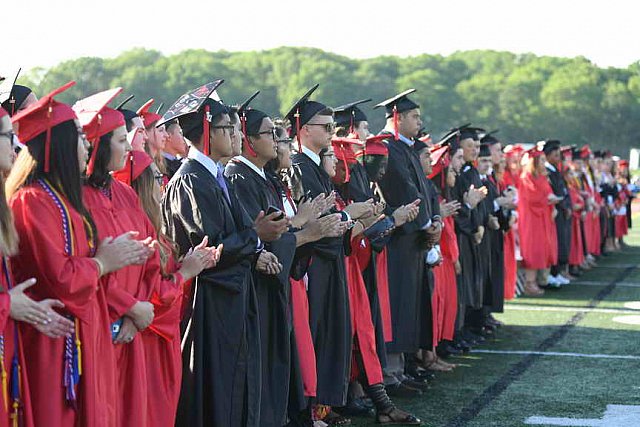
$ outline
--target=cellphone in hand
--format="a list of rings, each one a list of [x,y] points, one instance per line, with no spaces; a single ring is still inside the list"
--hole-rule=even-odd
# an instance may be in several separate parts
[[[267,216],[273,213],[278,212],[281,214],[274,219],[274,220],[278,221],[283,219],[285,215],[281,210],[273,206],[269,206],[269,207],[266,213]]]

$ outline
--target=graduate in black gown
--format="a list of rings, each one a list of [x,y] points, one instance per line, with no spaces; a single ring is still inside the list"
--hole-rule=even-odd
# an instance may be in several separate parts
[[[256,288],[260,321],[260,336],[262,348],[262,397],[260,411],[260,426],[282,426],[286,424],[288,412],[298,412],[305,408],[304,399],[290,399],[290,395],[303,396],[300,390],[302,386],[297,359],[297,354],[292,325],[289,276],[296,262],[306,263],[305,250],[299,251],[300,259],[296,259],[296,249],[321,238],[324,230],[314,217],[303,229],[291,228],[278,239],[265,244],[265,248],[276,255],[283,269],[277,276],[254,271],[254,280]],[[277,157],[274,123],[266,113],[246,106],[252,98],[238,109],[244,137],[241,155],[229,160],[224,171],[233,185],[233,189],[242,205],[251,218],[261,213],[276,209],[284,215],[285,209],[278,179],[264,169],[266,164]],[[295,406],[289,407],[290,401]]]
[[[480,147],[478,129],[466,125],[449,132],[455,135],[456,143],[462,150],[464,162],[452,191],[452,198],[460,203],[461,207],[454,221],[458,240],[459,254],[459,259],[461,266],[461,273],[458,277],[458,316],[455,341],[461,349],[465,349],[481,340],[462,328],[468,323],[467,319],[471,319],[471,324],[475,324],[477,319],[481,317],[484,287],[488,277],[489,272],[487,264],[482,265],[482,255],[480,251],[480,246],[484,238],[485,226],[488,218],[486,207],[482,202],[482,198],[470,197],[478,194],[476,190],[483,189],[485,196],[486,191],[474,163],[477,159]]]
[[[563,173],[561,169],[562,165],[561,144],[559,140],[546,140],[543,144],[543,150],[547,160],[545,165],[548,173],[548,178],[554,194],[563,199],[556,205],[557,213],[555,220],[557,233],[558,253],[558,260],[557,264],[551,267],[549,281],[550,286],[558,287],[569,283],[569,280],[562,274],[567,272],[571,240],[571,236],[572,206],[567,185]]]
[[[422,126],[419,106],[406,96],[416,91],[411,89],[379,104],[375,107],[385,107],[387,123],[381,134],[387,136],[386,142],[389,154],[386,172],[378,183],[387,204],[387,212],[392,212],[399,207],[420,200],[418,218],[395,229],[388,245],[388,270],[393,340],[387,344],[387,366],[385,370],[385,383],[390,395],[407,395],[409,391],[420,395],[423,384],[405,374],[404,353],[413,356],[421,347],[421,334],[425,331],[423,312],[425,308],[425,256],[428,249],[432,247],[439,241],[442,228],[439,212],[439,205],[432,206],[430,190],[417,153],[413,148],[414,140]]]
[[[312,261],[307,271],[310,328],[316,352],[317,380],[317,388],[316,401],[318,405],[342,406],[346,403],[351,361],[352,339],[349,305],[345,273],[345,243],[343,237],[328,237],[313,243]],[[299,152],[292,156],[292,174],[293,187],[300,187],[303,195],[293,194],[298,203],[301,197],[314,198],[321,194],[328,195],[334,191],[330,178],[321,165],[320,151],[329,147],[334,129],[333,111],[324,104],[309,100],[310,96],[317,87],[317,84],[299,100],[294,105],[286,116],[291,124],[290,136],[296,138]],[[345,213],[344,232],[351,218]]]
[[[192,287],[190,310],[183,340],[183,381],[176,426],[260,426],[261,372],[258,310],[252,268],[267,274],[278,274],[282,268],[275,255],[265,250],[263,241],[276,240],[286,229],[286,221],[276,221],[275,216],[261,215],[254,221],[246,213],[225,178],[219,159],[230,154],[231,148],[229,117],[225,105],[208,97],[221,82],[216,80],[181,97],[164,115],[163,121],[177,118],[191,144],[188,157],[166,187],[163,203],[163,226],[168,237],[177,243],[181,255],[206,235],[211,245],[223,245],[221,258],[216,268],[205,270],[197,277]]]

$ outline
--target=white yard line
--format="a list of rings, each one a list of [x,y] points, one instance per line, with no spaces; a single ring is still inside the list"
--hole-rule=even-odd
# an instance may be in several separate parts
[[[570,312],[577,312],[581,311],[598,313],[619,314],[640,314],[640,310],[618,309],[594,308],[579,306],[572,307],[568,306],[536,306],[516,304],[509,304],[505,305],[505,310],[528,311],[547,311]]]
[[[569,353],[571,352],[551,352],[529,351],[505,350],[487,350],[473,349],[470,353],[485,354],[521,355],[531,355],[548,356],[571,357],[581,358],[604,359],[617,359],[636,360],[640,360],[640,355],[619,355],[597,354]]]

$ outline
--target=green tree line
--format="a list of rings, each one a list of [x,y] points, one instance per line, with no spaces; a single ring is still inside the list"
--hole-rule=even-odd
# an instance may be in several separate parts
[[[127,51],[114,58],[84,57],[63,62],[49,69],[35,68],[24,74],[19,81],[33,88],[37,94],[43,94],[73,79],[78,84],[59,98],[68,103],[104,89],[119,86],[125,88],[122,97],[135,94],[130,108],[136,108],[151,97],[167,106],[183,93],[208,81],[220,78],[226,79],[218,93],[226,103],[240,103],[257,89],[262,92],[252,105],[275,116],[282,115],[313,83],[321,84],[313,98],[333,106],[365,98],[374,100],[364,107],[374,132],[384,125],[384,111],[372,109],[373,105],[407,88],[417,88],[417,92],[412,98],[420,104],[426,129],[437,138],[449,128],[468,122],[491,130],[500,128],[500,139],[510,142],[531,142],[546,138],[558,138],[566,144],[590,144],[599,149],[607,148],[623,156],[633,147],[640,147],[640,60],[626,68],[599,68],[584,57],[560,58],[484,50],[457,52],[448,56],[426,54],[410,57],[383,56],[367,59],[354,59],[312,48],[283,47],[264,51],[241,52],[186,50],[174,55],[165,55],[158,51],[138,48]]]

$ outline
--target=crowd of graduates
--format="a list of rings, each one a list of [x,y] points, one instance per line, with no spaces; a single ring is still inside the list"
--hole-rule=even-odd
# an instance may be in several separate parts
[[[494,336],[503,324],[494,317],[518,293],[533,297],[563,286],[596,265],[598,258],[620,250],[632,219],[628,163],[608,153],[546,139],[535,144],[511,144],[496,133],[466,123],[436,140],[422,130],[421,109],[406,91],[376,105],[386,117],[386,128],[373,135],[358,101],[333,108],[312,99],[317,84],[301,97],[282,119],[250,107],[258,92],[240,105],[227,105],[218,90],[224,81],[218,79],[186,93],[163,113],[150,99],[134,111],[132,97],[110,108],[123,89],[108,89],[68,105],[54,99],[73,82],[39,98],[27,87],[9,83],[0,110],[0,249],[2,253],[0,426],[304,426],[349,425],[351,416],[370,416],[381,424],[421,425],[419,418],[393,404],[393,397],[428,398],[429,383],[457,368],[450,356],[464,354]],[[524,288],[517,290],[518,269],[524,272]]]

